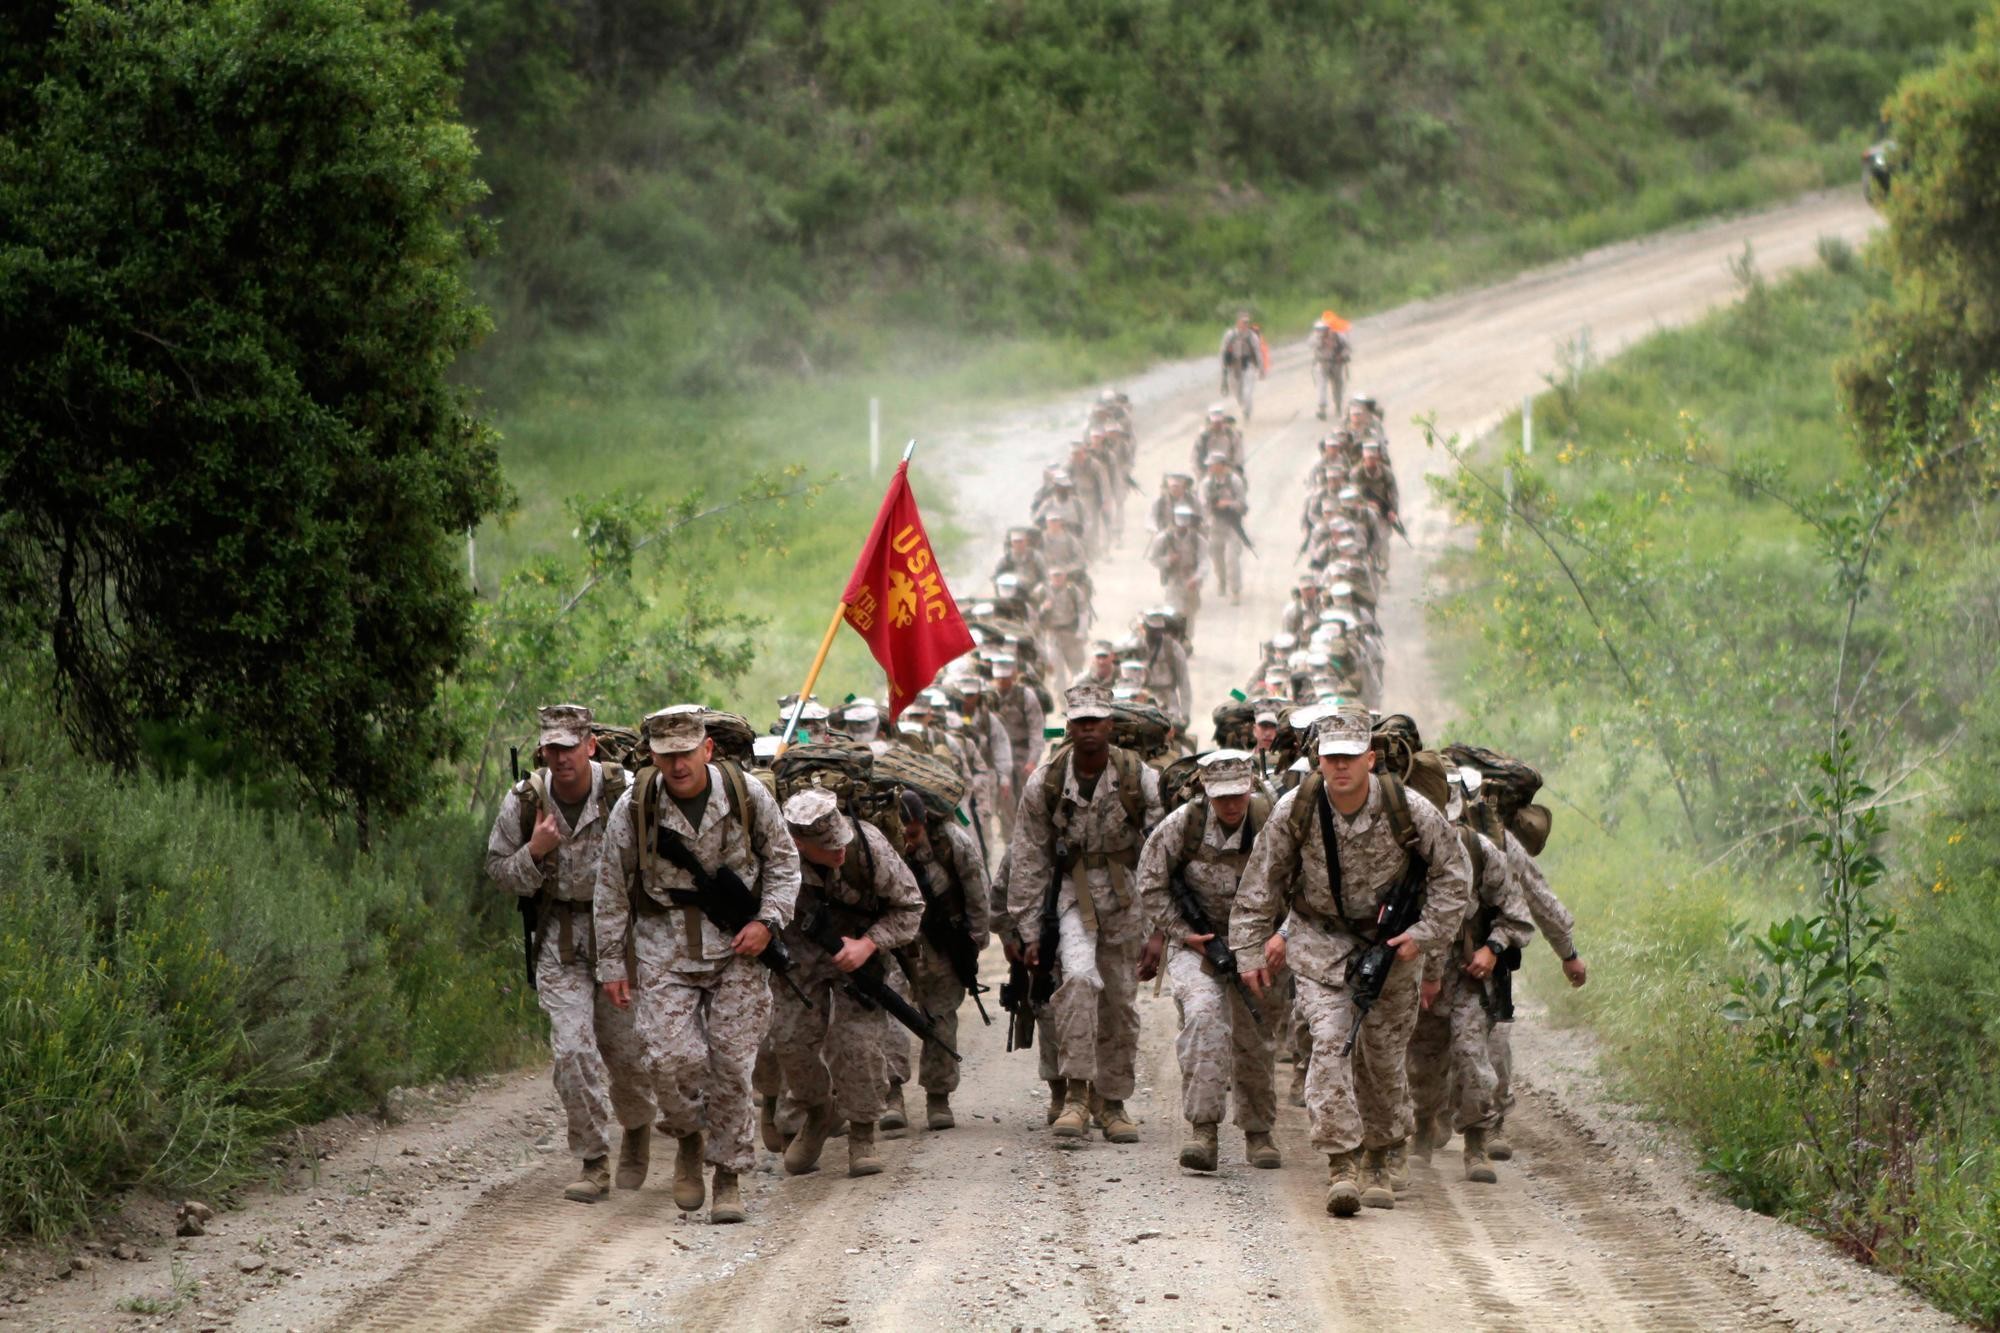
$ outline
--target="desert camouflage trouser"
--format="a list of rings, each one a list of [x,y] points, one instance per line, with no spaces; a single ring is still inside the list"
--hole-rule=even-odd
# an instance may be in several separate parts
[[[1050,1001],[1059,1077],[1090,1081],[1100,1097],[1121,1102],[1132,1095],[1139,1028],[1136,969],[1140,945],[1133,908],[1107,912],[1108,901],[1099,908],[1100,931],[1087,931],[1076,907],[1065,908],[1061,916],[1060,963],[1062,978]]]
[[[1182,1024],[1176,1046],[1181,1075],[1184,1119],[1194,1124],[1220,1123],[1231,1088],[1235,1092],[1235,1123],[1246,1132],[1270,1132],[1276,1118],[1274,1026],[1260,1031],[1234,985],[1203,970],[1201,955],[1184,947],[1174,947],[1166,960],[1167,973]],[[1266,1013],[1267,1025],[1276,1016]]]
[[[752,1066],[771,1011],[771,992],[764,969],[751,959],[730,959],[711,970],[679,973],[649,963],[667,956],[662,934],[680,929],[678,917],[660,915],[641,918],[638,924],[639,982],[634,991],[634,1017],[645,1051],[662,1132],[677,1138],[705,1129],[705,1161],[741,1173],[755,1166],[756,1114],[751,1087]]]
[[[1397,962],[1383,991],[1364,1022],[1351,1060],[1340,1055],[1355,1016],[1347,986],[1322,984],[1300,974],[1296,1002],[1312,1033],[1312,1057],[1304,1092],[1314,1148],[1329,1153],[1347,1153],[1359,1147],[1382,1148],[1406,1139],[1413,1119],[1409,1102],[1406,1062],[1410,1034],[1419,1011],[1421,961]]]
[[[920,964],[916,969],[917,985],[910,986],[898,968],[891,967],[896,989],[930,1017],[941,1039],[954,1049],[958,1049],[958,1014],[968,994],[948,967],[934,968]],[[921,1041],[898,1024],[888,1033],[887,1050],[890,1080],[898,1084],[911,1082],[913,1047],[920,1048],[916,1060],[917,1077],[927,1093],[947,1094],[959,1087],[960,1065],[935,1043]]]
[[[1488,1036],[1489,1055],[1496,1077],[1494,1104],[1502,1116],[1512,1106],[1514,1099],[1511,1089],[1512,1060],[1511,1055],[1511,1023],[1495,1023]]]
[[[635,1031],[633,1014],[610,1003],[594,979],[594,965],[588,941],[592,938],[589,911],[576,911],[570,934],[575,943],[571,963],[562,963],[554,917],[536,963],[537,1002],[549,1020],[554,1085],[565,1112],[569,1152],[583,1160],[607,1155],[611,1148],[610,1131],[614,1119],[620,1127],[640,1128],[654,1119],[654,1100],[641,1043]]]
[[[1209,527],[1210,557],[1217,590],[1220,595],[1240,594],[1242,583],[1242,560],[1243,546],[1234,529],[1218,517],[1211,515]]]
[[[786,989],[776,997],[771,1020],[771,1049],[785,1085],[777,1120],[786,1133],[797,1133],[811,1107],[830,1106],[840,1120],[873,1124],[885,1110],[889,1073],[887,1052],[889,1019],[883,1009],[862,1007],[841,981],[839,973],[823,953],[795,965],[794,978],[813,1005],[809,1010]]]
[[[1488,1048],[1490,1021],[1481,1000],[1481,987],[1448,962],[1441,992],[1431,1010],[1421,1014],[1411,1038],[1408,1053],[1409,1082],[1416,1124],[1423,1125],[1450,1114],[1450,1129],[1460,1133],[1469,1128],[1492,1128],[1498,1123],[1498,1107],[1494,1097],[1496,1079]]]

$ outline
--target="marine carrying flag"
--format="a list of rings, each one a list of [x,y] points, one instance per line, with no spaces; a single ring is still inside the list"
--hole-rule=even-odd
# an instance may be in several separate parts
[[[909,485],[907,456],[898,466],[843,596],[845,620],[866,642],[889,679],[888,716],[893,723],[917,692],[929,686],[941,666],[974,648],[972,637],[943,579]]]

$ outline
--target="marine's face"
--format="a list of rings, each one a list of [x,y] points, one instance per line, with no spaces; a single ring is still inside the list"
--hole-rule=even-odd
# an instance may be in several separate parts
[[[705,738],[700,745],[688,750],[664,754],[652,752],[653,765],[662,773],[666,789],[676,798],[686,800],[701,795],[707,788],[707,766],[713,752],[713,741]]]

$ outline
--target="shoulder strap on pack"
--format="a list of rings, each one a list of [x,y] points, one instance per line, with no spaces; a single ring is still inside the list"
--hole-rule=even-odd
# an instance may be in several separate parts
[[[1072,746],[1066,744],[1057,748],[1045,761],[1043,788],[1046,808],[1051,818],[1055,816],[1066,781]]]
[[[1320,799],[1324,784],[1323,775],[1315,770],[1304,775],[1295,791],[1294,800],[1288,814],[1289,827],[1295,843],[1302,845],[1314,814],[1314,805]]]
[[[1142,762],[1135,752],[1114,745],[1111,750],[1112,759],[1117,769],[1120,799],[1128,822],[1135,832],[1144,837],[1144,795],[1142,781]]]
[[[715,763],[724,776],[732,806],[740,819],[746,838],[751,844],[753,852],[759,851],[755,844],[754,825],[745,775],[739,765],[732,761],[718,758]]]
[[[1407,793],[1403,781],[1391,774],[1383,773],[1376,775],[1382,791],[1384,809],[1397,842],[1411,856],[1421,856],[1416,827],[1409,809]]]
[[[520,818],[521,840],[524,845],[532,836],[534,825],[541,812],[549,808],[548,778],[545,770],[535,769],[522,779],[515,790],[526,798],[520,804]]]
[[[1485,871],[1485,857],[1481,839],[1478,833],[1468,827],[1461,825],[1457,829],[1460,840],[1467,852],[1471,862],[1474,893],[1477,894],[1477,886],[1484,877]]]
[[[601,762],[600,767],[603,808],[607,815],[631,782],[631,773],[620,764],[609,762]]]

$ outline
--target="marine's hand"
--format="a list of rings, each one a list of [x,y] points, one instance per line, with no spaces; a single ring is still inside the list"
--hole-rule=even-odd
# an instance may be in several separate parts
[[[1425,1011],[1430,1011],[1442,990],[1442,981],[1425,979],[1420,985],[1420,1002],[1421,1008]]]
[[[1483,980],[1492,974],[1497,963],[1497,958],[1489,947],[1481,946],[1464,966],[1465,973],[1474,980]]]
[[[1164,935],[1156,930],[1143,944],[1138,963],[1138,978],[1142,981],[1150,981],[1157,975],[1165,945]]]
[[[627,980],[602,982],[602,988],[607,999],[616,1007],[622,1010],[631,1007],[630,984]]]
[[[753,957],[760,955],[768,946],[772,938],[769,926],[761,921],[752,921],[737,932],[732,942],[732,949],[738,956]]]
[[[1421,946],[1406,932],[1384,942],[1385,946],[1394,950],[1397,962],[1407,962],[1418,958]]]
[[[1579,955],[1562,963],[1562,970],[1573,988],[1579,988],[1586,984],[1587,978],[1587,966]]]
[[[1254,995],[1261,999],[1265,994],[1271,983],[1271,972],[1265,968],[1256,968],[1242,974],[1242,978],[1250,988]]]
[[[865,964],[878,951],[875,942],[867,937],[853,938],[842,936],[843,944],[832,960],[837,969],[844,973],[852,973]]]
[[[544,810],[540,813],[535,822],[527,845],[532,858],[539,861],[562,842],[562,838],[553,812]]]
[[[1266,969],[1273,974],[1283,970],[1287,960],[1287,941],[1283,935],[1275,933],[1268,938],[1264,950]]]

